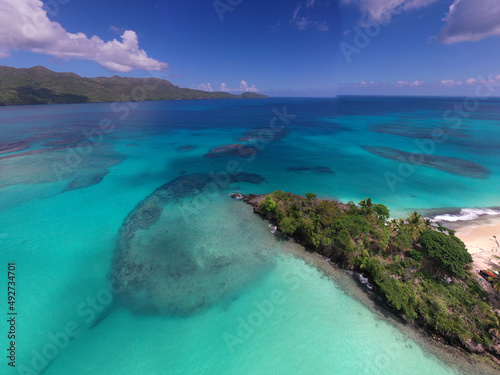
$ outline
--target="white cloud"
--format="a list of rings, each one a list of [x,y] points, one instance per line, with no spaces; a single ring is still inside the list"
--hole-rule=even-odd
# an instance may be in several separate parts
[[[489,36],[496,35],[500,35],[500,1],[496,0],[455,0],[449,8],[449,12],[443,20],[446,22],[445,26],[441,29],[440,33],[437,37],[437,41],[447,44],[450,44],[467,41],[477,41]]]
[[[219,91],[224,92],[257,92],[260,90],[254,86],[256,85],[253,85],[249,86],[247,82],[244,80],[242,80],[239,87],[237,88],[232,89],[228,87],[226,83],[222,82],[219,88]],[[209,83],[199,83],[201,84],[191,86],[191,88],[204,91],[212,92],[214,91],[212,85]]]
[[[256,92],[260,91],[253,85],[249,87],[247,83],[243,79],[240,83],[240,85],[239,89],[235,89],[232,91],[247,92]]]
[[[353,83],[347,84],[347,86],[356,88],[383,87],[383,88],[390,87],[400,88],[401,87],[417,87],[421,86],[426,82],[416,79],[418,80],[410,81],[400,80],[395,83],[378,82],[372,81],[374,80],[368,81],[364,81],[364,80],[359,83]]]
[[[474,78],[472,77],[465,80],[465,81],[449,79],[441,80],[439,85],[450,86],[475,86],[481,84],[487,84],[492,86],[496,86],[500,85],[500,74],[494,77],[491,75],[486,78],[482,77]]]
[[[202,83],[193,88],[195,89],[209,92],[213,92],[214,91],[211,84],[209,83],[203,84],[205,83]]]
[[[355,83],[350,83],[346,85],[348,86],[357,88],[364,87],[379,87],[380,85],[380,84],[373,81],[366,81],[362,80],[359,84]]]
[[[424,83],[424,81],[422,80],[418,80],[418,79],[411,82],[409,81],[403,81],[401,80],[397,82],[397,83],[392,86],[396,87],[402,87],[407,86],[418,87],[423,85]]]
[[[323,32],[328,31],[329,27],[326,21],[317,20],[317,8],[323,7],[324,8],[328,7],[331,4],[327,1],[315,0],[305,0],[300,3],[296,6],[294,10],[293,15],[289,22],[300,30],[302,31],[307,30],[312,26],[318,31]]]
[[[378,21],[389,18],[388,15],[397,14],[403,11],[409,11],[427,6],[440,0],[341,0],[345,4],[353,4],[359,7],[360,11],[362,12],[365,19]]]
[[[417,79],[413,81],[400,80],[395,83],[392,83],[369,81],[364,80],[359,83],[349,83],[344,86],[355,88],[371,88],[390,87],[394,88],[409,87],[407,88],[415,87],[428,86],[432,87],[439,86],[446,86],[450,87],[459,86],[474,86],[481,85],[496,86],[494,87],[500,86],[500,75],[494,76],[490,74],[487,78],[480,76],[476,78],[471,77],[465,80],[443,79],[438,82],[425,83],[427,82]]]
[[[462,81],[449,79],[450,80],[441,80],[441,84],[443,85],[450,86],[462,86],[464,83]]]
[[[131,30],[125,30],[121,36],[121,42],[115,39],[105,42],[97,36],[88,37],[83,33],[71,33],[65,30],[59,23],[50,21],[41,0],[0,0],[0,58],[10,56],[11,50],[26,50],[36,53],[51,55],[59,58],[93,60],[109,70],[120,72],[128,72],[134,69],[141,69],[153,71],[162,71],[167,70],[169,64],[150,58],[144,50],[139,49],[137,34]]]
[[[316,26],[318,31],[324,32],[328,31],[329,27],[326,22],[320,22],[322,23],[317,23]]]

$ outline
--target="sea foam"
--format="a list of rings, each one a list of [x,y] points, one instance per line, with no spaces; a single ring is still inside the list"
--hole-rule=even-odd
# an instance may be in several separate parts
[[[489,209],[481,208],[462,208],[459,214],[448,214],[438,215],[434,217],[433,221],[446,221],[450,222],[463,221],[468,221],[476,219],[481,216],[500,215],[500,210]]]

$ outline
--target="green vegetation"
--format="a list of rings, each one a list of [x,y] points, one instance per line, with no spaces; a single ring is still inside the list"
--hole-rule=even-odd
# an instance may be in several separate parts
[[[338,202],[318,199],[314,194],[308,193],[305,198],[278,190],[269,195],[256,206],[257,211],[276,221],[281,231],[292,236],[299,242],[311,250],[328,257],[344,268],[361,271],[370,279],[376,292],[382,296],[398,311],[408,319],[445,338],[450,343],[470,348],[469,343],[478,343],[487,351],[498,356],[495,346],[500,345],[500,317],[491,306],[487,294],[469,270],[472,259],[462,241],[455,236],[454,232],[444,227],[435,225],[415,212],[409,214],[406,220],[401,219],[388,222],[389,210],[383,204],[374,204],[369,198],[356,204],[352,202],[344,204]]]
[[[240,95],[236,95],[223,92],[209,92],[180,88],[165,80],[150,78],[135,78],[114,76],[110,77],[84,78],[72,73],[56,73],[41,66],[37,66],[29,69],[18,69],[4,66],[0,66],[0,105],[47,104],[66,103],[137,101],[166,100],[218,99],[227,98],[265,98],[266,96],[260,94],[248,92]]]

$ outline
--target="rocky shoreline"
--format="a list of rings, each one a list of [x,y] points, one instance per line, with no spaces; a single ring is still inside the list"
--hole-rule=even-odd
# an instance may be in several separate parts
[[[496,345],[493,350],[476,343],[472,340],[458,343],[454,337],[438,333],[430,327],[418,320],[412,321],[403,313],[394,308],[384,296],[377,288],[365,288],[361,288],[366,295],[381,308],[388,311],[393,315],[402,321],[405,325],[429,338],[443,350],[443,346],[451,348],[455,357],[460,357],[460,361],[486,366],[482,373],[489,374],[488,368],[495,372],[500,370],[500,345]],[[331,251],[320,248],[313,249],[298,238],[292,236],[295,242],[303,246],[305,254],[316,254],[322,257],[324,264],[331,268],[338,268],[354,272],[352,276],[354,280],[357,276],[364,274],[364,270],[351,264],[342,261],[341,257]],[[252,206],[255,213],[274,223],[278,229],[281,229],[276,216],[262,208],[261,202],[263,202],[269,194],[256,195],[250,194],[240,196],[243,201]],[[235,193],[232,198],[238,198]],[[500,306],[496,306],[497,312]]]

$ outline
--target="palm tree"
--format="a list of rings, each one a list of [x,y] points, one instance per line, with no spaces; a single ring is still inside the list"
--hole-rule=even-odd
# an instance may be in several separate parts
[[[408,214],[408,224],[409,224],[416,227],[420,226],[422,223],[422,216],[416,211],[413,212]]]
[[[426,218],[425,218],[423,223],[426,228],[431,228],[434,226],[432,225],[433,223],[430,219]]]
[[[408,223],[409,229],[412,234],[413,239],[415,240],[418,238],[420,233],[426,228],[422,216],[416,211],[413,212],[408,214],[407,225]]]

